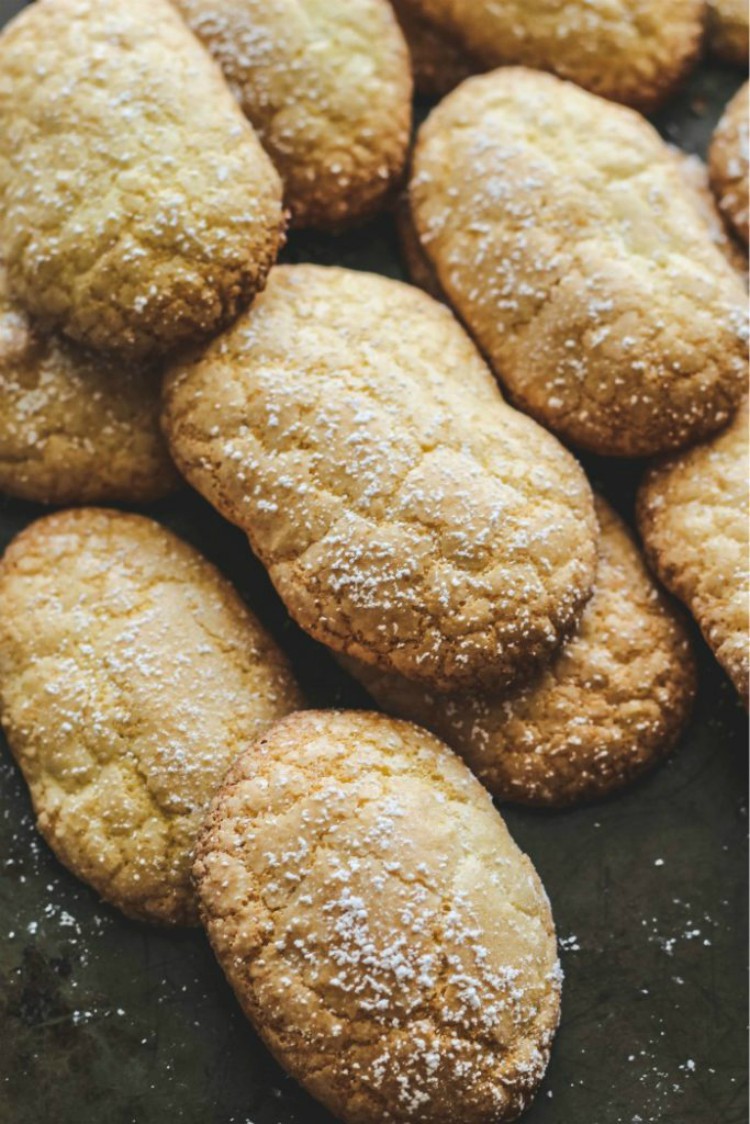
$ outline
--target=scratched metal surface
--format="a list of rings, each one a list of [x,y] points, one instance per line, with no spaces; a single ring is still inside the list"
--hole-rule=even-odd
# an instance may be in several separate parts
[[[701,668],[701,692],[690,731],[671,762],[619,799],[556,815],[507,808],[508,826],[538,867],[554,904],[566,976],[563,1020],[548,1075],[526,1124],[740,1124],[747,1119],[745,1023],[746,722],[724,677],[697,636]],[[163,1124],[330,1124],[331,1118],[279,1070],[241,1015],[201,932],[163,933],[124,920],[60,867],[35,832],[25,787],[4,745],[0,755],[0,1124]],[[188,491],[150,512],[195,543],[230,575],[290,651],[313,703],[357,705],[367,701],[326,656],[292,626],[244,539]],[[703,69],[680,102],[663,112],[658,123],[665,133],[691,151],[702,151],[719,111],[741,79],[732,73]],[[340,240],[297,236],[286,253],[290,260],[317,260],[401,275],[393,234],[386,220]],[[589,461],[592,476],[622,511],[629,514],[638,467]],[[0,548],[40,510],[30,506],[0,500]],[[0,2],[1,22],[21,4]]]

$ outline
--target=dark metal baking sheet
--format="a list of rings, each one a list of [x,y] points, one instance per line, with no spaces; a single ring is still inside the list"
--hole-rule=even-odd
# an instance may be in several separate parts
[[[562,1023],[547,1076],[527,1124],[743,1124],[747,1119],[746,1056],[746,721],[732,691],[696,632],[701,674],[700,696],[690,730],[671,761],[632,790],[607,802],[560,814],[504,809],[511,831],[536,864],[553,901],[566,977]],[[4,746],[0,765],[0,1124],[330,1124],[331,1118],[280,1071],[244,1021],[201,932],[165,933],[126,921],[62,868],[36,834],[24,785]],[[245,540],[188,491],[148,512],[195,543],[230,575],[292,654],[300,677],[316,705],[367,705],[366,698],[317,647],[291,624]],[[659,115],[663,132],[690,151],[702,152],[721,108],[742,77],[704,67],[681,100]],[[393,233],[387,220],[344,238],[293,237],[286,258],[332,262],[401,276]],[[639,467],[588,461],[594,480],[627,516]],[[0,500],[0,547],[41,511],[33,506]],[[0,3],[3,23],[19,4]]]

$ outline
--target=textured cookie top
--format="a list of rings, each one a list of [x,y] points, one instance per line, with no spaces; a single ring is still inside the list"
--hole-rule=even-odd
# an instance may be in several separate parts
[[[507,68],[464,83],[441,103],[422,127],[414,155],[410,202],[415,228],[442,287],[517,403],[570,441],[603,454],[644,455],[673,448],[711,432],[726,421],[745,390],[747,313],[743,283],[711,240],[671,151],[643,118],[546,74]]]
[[[194,873],[209,939],[244,1009],[280,1062],[338,1117],[353,1124],[431,1124],[459,1118],[463,1124],[499,1124],[523,1110],[542,1077],[558,1018],[560,974],[548,901],[530,862],[517,848],[483,788],[444,745],[419,728],[369,713],[307,712],[283,720],[235,764],[213,803],[198,845]]]
[[[650,561],[665,584],[688,605],[716,656],[729,675],[747,706],[750,669],[748,603],[750,593],[748,525],[748,409],[746,401],[729,427],[711,441],[652,468],[645,477],[639,496],[639,526]]]
[[[29,785],[40,830],[61,860],[109,901],[133,917],[165,923],[196,923],[196,912],[189,876],[194,837],[208,801],[232,759],[272,722],[302,701],[283,657],[227,581],[193,549],[147,518],[93,508],[55,514],[32,524],[9,546],[0,565],[0,710],[7,739]]]
[[[175,365],[165,381],[165,424],[172,451],[182,472],[224,515],[245,529],[289,610],[302,627],[334,649],[441,687],[508,681],[550,655],[577,622],[594,579],[596,531],[590,489],[578,464],[552,437],[504,403],[488,369],[449,311],[414,288],[375,275],[306,265],[274,268],[266,291],[234,328],[192,361]]]
[[[223,73],[284,181],[285,197],[296,226],[336,227],[369,216],[381,203],[403,171],[410,132],[412,83],[405,44],[387,0],[228,0],[176,0],[176,6],[222,67]]]
[[[596,502],[601,531],[599,560],[594,594],[585,608],[579,631],[533,682],[502,694],[435,695],[404,679],[346,660],[344,665],[387,711],[427,726],[457,751],[493,794],[507,801],[541,805],[564,805],[605,795],[629,783],[667,753],[686,724],[695,688],[695,670],[687,632],[667,599],[659,593],[622,521],[601,499]]]
[[[709,153],[709,164],[711,183],[721,209],[735,231],[747,245],[749,236],[748,213],[748,176],[750,116],[750,86],[746,83],[729,103],[714,133]]]
[[[19,498],[45,503],[145,502],[158,498],[176,487],[179,479],[159,428],[160,373],[148,364],[117,364],[92,355],[56,335],[47,335],[35,330],[26,314],[8,296],[6,271],[0,268],[0,491]]]
[[[454,35],[480,62],[476,69],[512,65],[552,71],[602,96],[646,110],[652,109],[673,91],[698,56],[703,36],[706,7],[705,0],[585,0],[535,0],[531,5],[525,0],[408,0],[409,5],[439,28]]]
[[[0,231],[12,289],[26,306],[73,337],[99,349],[139,355],[163,351],[219,331],[251,299],[276,255],[282,221],[280,180],[214,64],[167,0],[40,0],[21,13],[0,35]]]

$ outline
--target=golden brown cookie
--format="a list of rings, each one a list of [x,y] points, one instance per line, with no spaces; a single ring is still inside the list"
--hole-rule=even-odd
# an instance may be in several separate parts
[[[102,502],[148,502],[169,493],[180,481],[159,428],[160,373],[147,364],[117,364],[92,355],[57,335],[48,336],[35,329],[26,314],[8,297],[5,269],[0,267],[0,492],[34,502],[62,504]]]
[[[283,655],[229,584],[201,555],[157,524],[140,516],[90,508],[60,512],[33,523],[12,542],[0,563],[0,707],[4,732],[29,786],[39,829],[60,860],[108,901],[133,918],[167,924],[196,924],[196,906],[189,876],[195,837],[207,803],[231,761],[274,721],[302,703]]]
[[[409,191],[411,212],[419,240],[443,289],[517,405],[569,442],[604,455],[641,456],[673,449],[711,433],[727,421],[745,390],[747,313],[744,283],[713,243],[672,153],[643,117],[542,72],[507,68],[466,82],[436,107],[419,133]]]
[[[186,21],[219,63],[230,86],[283,179],[286,200],[295,226],[337,228],[366,218],[379,209],[402,177],[410,135],[412,82],[407,48],[388,2],[380,0],[174,0]]]
[[[748,569],[748,410],[746,401],[729,427],[710,441],[653,467],[647,473],[639,493],[638,520],[646,551],[655,571],[667,587],[687,604],[715,655],[732,680],[743,700],[748,704],[748,599],[750,588]]]
[[[330,711],[295,714],[277,724],[235,763],[215,798],[198,843],[194,875],[209,939],[242,1007],[280,1063],[345,1124],[445,1124],[501,1124],[514,1119],[528,1105],[543,1076],[559,1015],[560,974],[549,902],[532,864],[513,842],[487,794],[459,758],[423,729],[371,713]]]
[[[418,94],[427,97],[442,97],[466,78],[484,68],[471,59],[463,44],[457,42],[455,36],[443,31],[420,13],[413,0],[391,0],[408,45],[411,58],[415,88]]]
[[[406,0],[410,9],[456,41],[477,60],[476,70],[518,65],[553,72],[604,97],[649,111],[673,93],[699,57],[706,15],[706,0],[620,0],[616,3],[586,0],[535,0],[531,4],[524,0]]]
[[[709,13],[708,36],[711,52],[723,61],[747,68],[748,60],[748,47],[749,29],[747,0],[709,0]]]
[[[695,204],[709,231],[710,237],[733,267],[746,276],[748,268],[747,250],[729,231],[720,211],[711,187],[707,165],[696,155],[674,150],[679,159],[685,182],[692,188]]]
[[[384,277],[336,268],[301,265],[273,269],[266,291],[234,328],[192,361],[178,362],[166,375],[164,423],[173,456],[184,475],[222,514],[245,530],[293,618],[314,637],[338,651],[444,689],[507,682],[547,659],[576,625],[594,582],[596,529],[590,490],[581,468],[555,439],[504,403],[489,370],[448,310],[416,289]]]
[[[402,678],[347,660],[342,662],[387,712],[425,725],[457,751],[494,796],[508,801],[534,805],[562,806],[608,795],[642,775],[670,751],[687,723],[695,690],[695,670],[688,636],[679,616],[654,584],[625,525],[604,501],[597,499],[597,512],[601,528],[600,550],[595,591],[585,609],[579,630],[547,668],[530,682],[503,694],[436,695]]]
[[[711,182],[720,209],[739,237],[747,244],[749,237],[748,210],[748,156],[750,117],[749,106],[750,86],[746,83],[730,101],[714,133],[709,152],[709,169]]]
[[[133,357],[160,353],[219,332],[253,298],[277,254],[283,223],[280,180],[218,71],[168,0],[39,0],[23,11],[0,35],[0,234],[13,294],[32,312],[90,347]]]

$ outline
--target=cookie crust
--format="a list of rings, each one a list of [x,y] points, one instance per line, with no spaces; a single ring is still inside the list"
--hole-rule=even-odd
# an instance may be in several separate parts
[[[517,849],[485,791],[456,756],[424,730],[374,714],[332,711],[299,713],[275,725],[253,750],[239,758],[214,800],[198,845],[194,874],[209,939],[243,1009],[281,1064],[333,1113],[348,1124],[437,1124],[460,1115],[462,1124],[501,1124],[514,1119],[529,1103],[545,1069],[559,1014],[560,973],[548,900],[530,861]]]
[[[580,466],[551,436],[503,402],[491,374],[449,311],[416,289],[383,277],[342,269],[305,265],[274,268],[266,291],[234,328],[193,361],[174,365],[166,377],[163,422],[173,456],[184,475],[223,515],[245,530],[293,618],[310,634],[333,649],[443,689],[512,680],[548,658],[576,625],[594,582],[596,526],[590,489]]]
[[[85,508],[56,513],[31,524],[12,542],[0,564],[0,711],[7,740],[28,784],[40,832],[63,864],[129,917],[167,925],[196,925],[197,909],[189,875],[195,837],[208,802],[231,761],[274,721],[302,703],[284,657],[226,580],[193,549],[150,519],[103,509]]]

